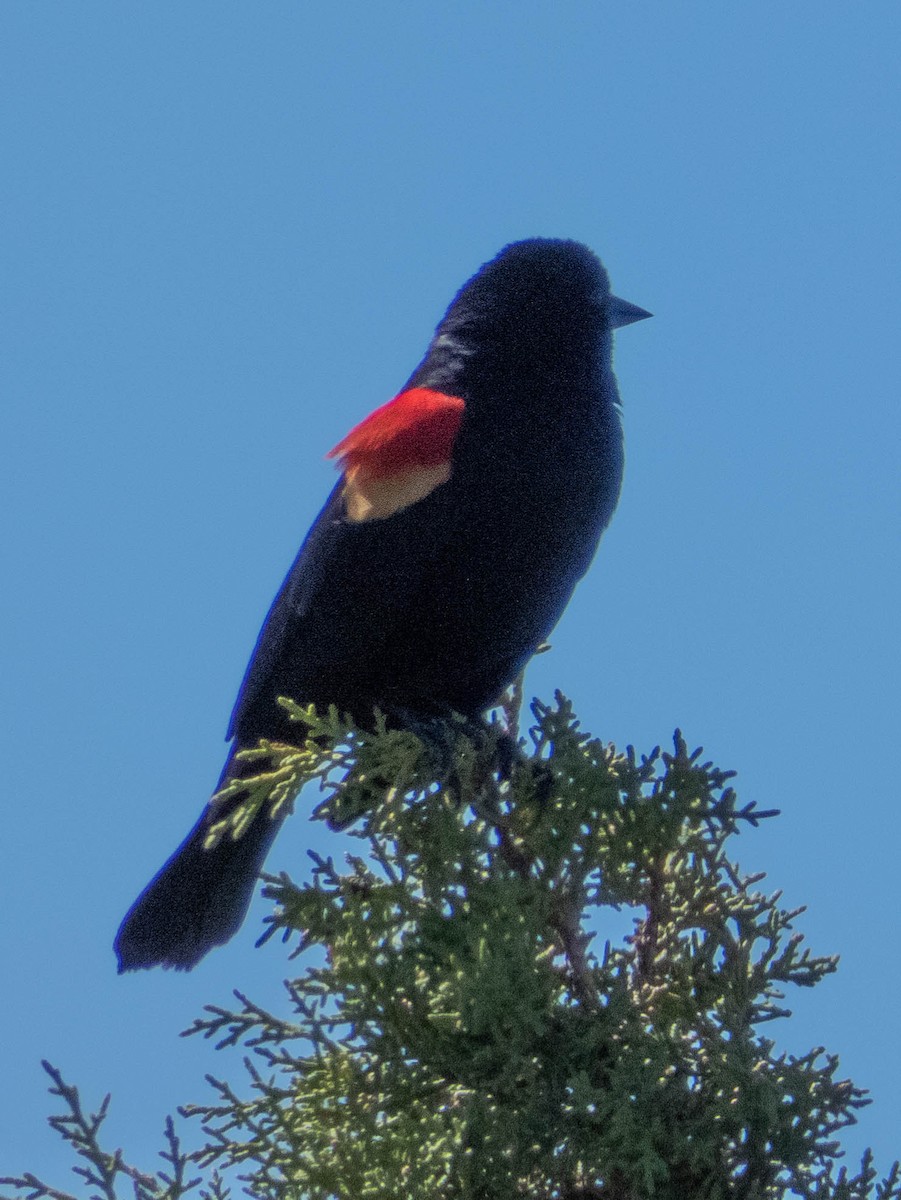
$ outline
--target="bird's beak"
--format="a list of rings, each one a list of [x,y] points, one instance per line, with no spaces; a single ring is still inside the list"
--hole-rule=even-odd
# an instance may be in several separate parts
[[[608,297],[606,308],[609,328],[614,329],[620,328],[652,316],[650,312],[615,296]]]

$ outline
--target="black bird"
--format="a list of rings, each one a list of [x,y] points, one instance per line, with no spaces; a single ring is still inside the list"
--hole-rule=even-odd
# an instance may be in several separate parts
[[[227,735],[233,744],[218,784],[241,772],[234,755],[264,738],[292,742],[298,734],[276,701],[280,695],[321,708],[333,704],[366,726],[376,706],[397,720],[438,718],[454,711],[476,721],[500,696],[553,628],[589,564],[617,503],[624,466],[618,391],[611,366],[613,330],[651,315],[611,294],[607,273],[589,248],[569,240],[533,239],[508,245],[460,290],[439,325],[423,359],[397,397],[362,421],[332,452],[343,473],[305,540],[266,618],[235,704]],[[185,840],[132,906],[115,939],[120,971],[162,965],[186,970],[235,933],[244,919],[258,873],[281,823],[262,812],[239,840],[224,839],[211,851],[203,848],[211,817],[208,806]]]

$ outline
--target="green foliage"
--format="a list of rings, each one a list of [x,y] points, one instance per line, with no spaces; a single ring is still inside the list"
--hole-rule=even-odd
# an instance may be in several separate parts
[[[771,814],[740,806],[729,779],[676,735],[673,753],[622,754],[582,733],[567,701],[536,705],[530,746],[499,776],[503,736],[460,723],[436,742],[382,727],[372,734],[288,704],[309,733],[301,749],[267,745],[259,752],[265,775],[241,783],[247,806],[235,827],[262,804],[290,804],[301,783],[315,777],[326,793],[315,814],[359,839],[360,851],[341,864],[316,856],[308,882],[269,876],[267,891],[277,905],[266,935],[281,933],[307,965],[288,987],[291,1020],[266,1012],[238,992],[238,1009],[210,1008],[189,1032],[248,1047],[249,1092],[214,1079],[215,1102],[182,1111],[201,1122],[205,1144],[185,1158],[168,1130],[168,1174],[139,1177],[96,1147],[96,1127],[53,1117],[54,1125],[92,1165],[94,1187],[112,1166],[150,1196],[175,1200],[201,1182],[187,1177],[186,1164],[210,1174],[209,1196],[236,1170],[253,1197],[306,1200],[521,1200],[766,1200],[796,1195],[814,1200],[892,1200],[901,1196],[898,1164],[880,1183],[868,1153],[855,1176],[837,1167],[838,1136],[866,1101],[822,1049],[795,1056],[779,1051],[766,1031],[784,1016],[787,986],[811,987],[835,969],[835,959],[811,955],[793,926],[796,918],[726,856],[730,837]],[[610,908],[632,914],[632,933],[600,946],[591,931],[610,928]],[[34,1197],[63,1196],[28,1176],[5,1182]],[[77,1094],[54,1075],[57,1095],[77,1106]]]
[[[201,1177],[189,1173],[191,1156],[183,1152],[171,1118],[167,1118],[164,1131],[165,1148],[160,1155],[169,1167],[152,1174],[142,1172],[124,1161],[121,1151],[109,1152],[103,1149],[98,1136],[106,1117],[110,1099],[107,1094],[97,1113],[85,1114],[77,1089],[66,1083],[57,1069],[45,1061],[42,1065],[53,1082],[49,1092],[63,1101],[66,1111],[49,1119],[50,1124],[71,1146],[76,1154],[86,1165],[76,1165],[72,1170],[91,1190],[90,1195],[109,1200],[117,1200],[119,1184],[125,1184],[136,1200],[179,1200],[189,1192],[199,1188],[196,1194],[204,1200],[227,1200],[229,1189],[224,1186],[217,1172],[213,1172],[207,1185],[201,1186]],[[49,1186],[30,1172],[23,1176],[0,1178],[0,1184],[11,1186],[32,1200],[78,1200],[75,1196]]]

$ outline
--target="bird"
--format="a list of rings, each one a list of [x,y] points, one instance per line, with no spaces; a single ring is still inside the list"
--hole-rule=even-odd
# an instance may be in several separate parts
[[[399,725],[457,714],[477,722],[495,704],[551,632],[592,560],[620,496],[624,459],[620,400],[612,365],[612,331],[652,315],[612,294],[607,273],[596,255],[579,241],[544,237],[512,242],[481,267],[455,295],[416,369],[395,397],[369,414],[329,452],[341,473],[268,611],[238,693],[226,734],[231,747],[216,790],[248,768],[235,756],[265,739],[295,742],[296,730],[277,698],[336,709],[364,727],[377,709]],[[244,920],[260,870],[282,821],[261,810],[241,836],[204,847],[210,824],[225,813],[208,805],[181,845],[133,903],[113,943],[120,972],[157,966],[186,970],[233,936]]]

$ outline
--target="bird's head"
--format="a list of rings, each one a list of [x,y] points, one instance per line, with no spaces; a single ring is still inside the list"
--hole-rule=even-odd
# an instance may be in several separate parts
[[[466,363],[478,361],[481,370],[494,359],[500,369],[553,372],[577,361],[609,361],[610,331],[650,316],[649,312],[612,295],[608,275],[597,256],[585,245],[572,240],[536,238],[510,244],[484,266],[459,290],[440,323],[423,366],[439,369],[438,383],[445,367],[467,374]]]

